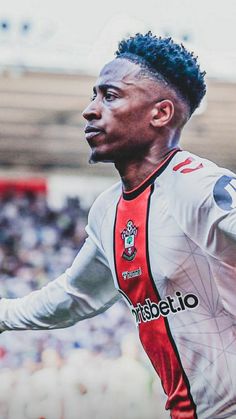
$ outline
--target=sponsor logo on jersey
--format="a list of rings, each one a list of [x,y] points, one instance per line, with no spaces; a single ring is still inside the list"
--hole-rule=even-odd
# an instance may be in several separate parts
[[[126,271],[122,272],[122,276],[124,280],[130,279],[141,276],[142,275],[142,271],[140,266],[139,268],[132,271]]]
[[[125,260],[131,261],[134,259],[137,252],[137,250],[135,247],[135,238],[137,234],[138,230],[136,226],[134,224],[132,220],[129,220],[121,234],[121,237],[124,243],[124,250],[122,256]]]
[[[203,168],[203,164],[201,163],[197,164],[199,163],[192,157],[188,157],[187,159],[179,163],[173,167],[173,171],[180,171],[180,173],[185,174],[190,173],[192,172],[200,169]]]
[[[169,295],[162,299],[157,303],[152,301],[148,298],[145,299],[145,303],[143,304],[138,303],[136,306],[131,308],[131,311],[135,318],[137,324],[140,324],[142,322],[149,322],[157,319],[161,316],[166,317],[170,314],[174,314],[188,310],[195,309],[199,304],[199,298],[195,294],[189,293],[184,295],[180,292],[178,290],[175,294],[175,298]]]
[[[220,208],[224,210],[229,211],[235,208],[236,208],[236,177],[232,177],[224,175],[217,181],[214,187],[213,193],[214,199],[216,203]]]

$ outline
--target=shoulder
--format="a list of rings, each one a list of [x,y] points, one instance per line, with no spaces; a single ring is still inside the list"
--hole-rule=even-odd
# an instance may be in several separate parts
[[[200,157],[192,153],[185,151],[179,151],[174,157],[170,163],[166,172],[165,184],[168,196],[172,203],[180,201],[181,205],[188,204],[199,207],[209,205],[213,198],[216,202],[216,203],[221,205],[222,195],[229,200],[232,200],[227,191],[227,185],[236,182],[236,174],[227,169],[220,167],[211,161]]]
[[[101,193],[94,202],[89,212],[88,220],[88,224],[90,228],[94,229],[98,229],[101,225],[107,212],[110,208],[115,206],[122,192],[122,189],[121,182],[117,182],[117,183],[113,185],[108,189]]]
[[[91,215],[97,216],[98,213],[100,215],[107,211],[108,208],[115,203],[120,196],[122,192],[122,189],[121,182],[117,182],[117,183],[113,185],[109,188],[103,192],[97,197],[92,206],[89,213],[91,217]]]
[[[188,237],[209,254],[220,260],[224,261],[231,266],[234,265],[235,245],[236,193],[236,175],[229,170],[218,166],[207,159],[203,159],[191,153],[185,152],[179,152],[171,161],[166,171],[165,178],[163,177],[162,189],[167,199],[169,212],[182,230]]]

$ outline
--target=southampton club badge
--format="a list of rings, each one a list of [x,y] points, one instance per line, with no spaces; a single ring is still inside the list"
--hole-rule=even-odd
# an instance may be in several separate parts
[[[126,228],[122,231],[121,236],[122,239],[124,243],[124,250],[122,256],[125,260],[131,261],[134,259],[137,252],[137,250],[135,247],[135,237],[137,234],[138,229],[137,228],[134,224],[132,220],[129,220],[126,225]]]

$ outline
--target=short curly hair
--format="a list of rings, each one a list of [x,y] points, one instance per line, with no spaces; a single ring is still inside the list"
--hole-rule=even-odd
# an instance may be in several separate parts
[[[205,72],[200,70],[197,60],[193,53],[188,51],[182,44],[175,43],[172,38],[155,37],[150,31],[144,35],[137,32],[136,35],[123,40],[119,43],[118,48],[115,54],[117,58],[125,58],[140,65],[141,68],[151,76],[163,81],[172,87],[186,101],[189,106],[190,113],[191,115],[199,105],[206,92],[206,85],[204,80]]]

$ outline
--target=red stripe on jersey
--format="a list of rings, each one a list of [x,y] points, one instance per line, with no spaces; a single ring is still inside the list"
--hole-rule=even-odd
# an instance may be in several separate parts
[[[199,165],[194,168],[186,168],[182,170],[181,169],[181,173],[185,174],[190,173],[197,170],[201,168],[203,168],[203,164],[201,162]]]
[[[148,250],[148,221],[150,200],[153,187],[152,184],[133,200],[125,200],[122,196],[117,206],[116,218],[114,229],[114,252],[116,271],[118,283],[121,291],[124,294],[134,310],[137,318],[146,320],[139,323],[139,331],[140,339],[144,348],[161,380],[165,391],[168,397],[166,408],[171,410],[171,417],[175,419],[191,419],[196,418],[196,408],[190,393],[190,389],[188,380],[184,371],[173,339],[171,335],[167,318],[162,316],[147,321],[147,313],[145,315],[143,307],[149,299],[149,304],[154,303],[158,304],[160,298],[153,280],[150,269]]]
[[[181,162],[173,167],[173,171],[177,171],[178,170],[184,166],[189,164],[193,162],[194,159],[191,157],[190,157],[185,160],[186,161]]]
[[[183,167],[192,163],[195,159],[191,157],[190,157],[185,160],[186,161],[181,162],[173,167],[173,171],[177,171]],[[185,174],[190,173],[199,169],[203,168],[203,164],[201,163],[196,166],[197,167],[191,168],[185,168],[179,171],[183,174]]]

